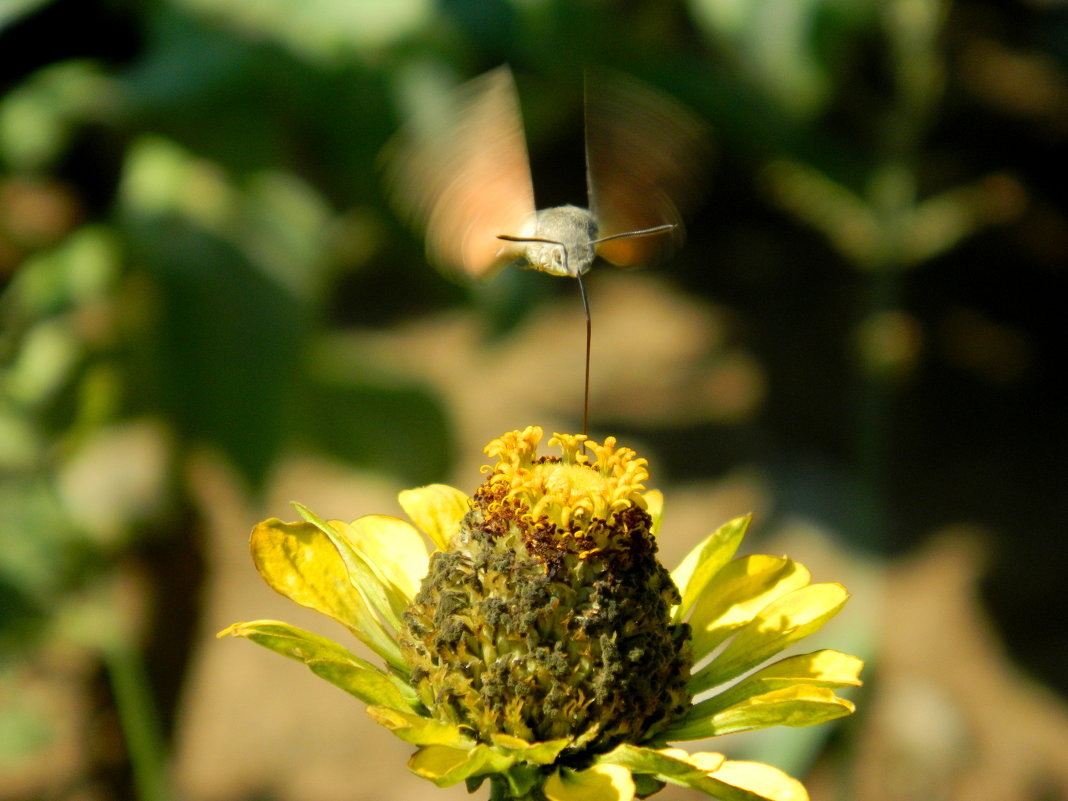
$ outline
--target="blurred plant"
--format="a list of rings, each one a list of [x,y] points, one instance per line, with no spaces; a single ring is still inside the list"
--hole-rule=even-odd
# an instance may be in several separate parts
[[[198,519],[186,480],[190,454],[205,446],[225,456],[255,493],[284,449],[308,449],[422,482],[440,475],[449,459],[448,434],[439,404],[425,389],[380,369],[338,371],[317,328],[339,235],[370,240],[369,227],[331,209],[320,194],[284,168],[243,171],[191,152],[169,137],[140,131],[152,102],[146,74],[119,77],[92,60],[68,60],[33,71],[0,96],[0,510],[0,684],[5,698],[20,697],[20,713],[4,720],[0,762],[25,765],[65,736],[75,743],[90,741],[38,694],[23,691],[56,659],[65,666],[56,682],[99,686],[117,714],[78,723],[116,741],[97,755],[77,748],[75,775],[47,779],[74,782],[113,771],[145,800],[168,796],[169,732],[199,610]],[[418,457],[379,422],[384,414],[409,421],[433,446]]]
[[[848,39],[846,32],[864,28],[876,5],[871,2],[843,2],[839,0],[802,0],[784,3],[777,0],[689,0],[688,5],[700,29],[715,44],[718,57],[740,74],[759,92],[787,114],[802,118],[815,116],[834,98],[834,51]]]
[[[761,170],[760,182],[774,203],[793,217],[821,233],[847,264],[863,274],[864,288],[854,313],[850,360],[857,393],[852,406],[852,457],[858,484],[859,527],[882,548],[889,540],[889,515],[886,505],[889,464],[889,423],[896,390],[916,371],[924,345],[924,332],[914,313],[903,306],[903,273],[944,255],[985,226],[1015,220],[1026,207],[1026,192],[1015,177],[1002,171],[922,197],[926,137],[943,97],[946,74],[943,39],[949,4],[943,0],[893,0],[875,5],[873,19],[882,38],[886,84],[869,151],[850,173],[835,174],[842,165],[781,155],[771,158]]]
[[[789,657],[753,670],[820,627],[840,610],[848,595],[839,584],[810,584],[808,570],[787,558],[752,556],[731,560],[747,529],[748,517],[726,523],[697,546],[670,575],[654,557],[663,501],[658,491],[645,492],[646,461],[609,438],[601,446],[581,435],[556,435],[550,440],[564,455],[538,457],[541,428],[531,427],[490,442],[485,452],[498,461],[474,496],[437,484],[403,492],[399,503],[436,546],[429,558],[419,532],[404,522],[384,516],[325,522],[298,504],[304,523],[267,520],[253,530],[250,549],[257,568],[270,586],[292,600],[338,620],[387,664],[382,670],[332,641],[281,622],[264,620],[235,624],[218,635],[245,637],[294,660],[368,704],[372,718],[418,748],[408,767],[442,787],[465,781],[471,791],[489,777],[494,799],[625,801],[655,793],[669,781],[724,799],[805,799],[804,787],[770,765],[665,747],[669,744],[778,725],[808,726],[848,715],[854,708],[833,689],[859,685],[860,659],[830,649]]]
[[[122,417],[122,367],[115,355],[121,345],[114,301],[121,284],[119,244],[113,233],[101,226],[89,225],[56,233],[57,244],[37,242],[0,300],[0,349],[4,356],[0,373],[0,503],[3,510],[3,547],[0,553],[0,650],[4,653],[3,682],[13,689],[32,676],[19,668],[18,658],[53,647],[56,640],[71,643],[97,656],[111,677],[110,688],[127,732],[139,794],[148,799],[165,798],[165,749],[148,688],[144,658],[135,642],[143,632],[127,604],[115,603],[132,572],[119,558],[134,551],[135,532],[151,528],[166,530],[176,511],[165,489],[169,469],[165,437],[146,420]],[[51,740],[50,721],[41,720],[42,711],[28,703],[21,732],[9,732],[7,759]],[[22,737],[37,728],[42,734],[27,741]],[[49,201],[47,185],[36,208]]]

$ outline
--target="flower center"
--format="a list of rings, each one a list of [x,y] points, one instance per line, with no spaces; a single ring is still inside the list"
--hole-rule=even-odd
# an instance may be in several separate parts
[[[563,451],[560,457],[538,457],[542,429],[533,427],[507,434],[487,445],[486,454],[498,460],[474,494],[472,507],[446,551],[435,553],[420,590],[405,615],[406,631],[400,643],[422,701],[437,719],[468,728],[484,743],[501,733],[531,741],[567,738],[571,755],[606,752],[620,742],[641,737],[678,714],[689,702],[689,626],[671,623],[671,607],[681,600],[669,574],[657,560],[651,520],[643,494],[648,474],[646,461],[609,438],[602,445],[578,435],[555,435],[549,442]]]
[[[542,429],[529,427],[521,432],[512,432],[490,443],[486,448],[487,455],[498,458],[497,466],[491,467],[487,486],[501,501],[518,503],[524,510],[522,515],[526,523],[550,522],[562,532],[574,536],[586,533],[594,521],[604,526],[612,526],[619,515],[633,508],[646,510],[646,503],[642,495],[648,478],[647,461],[628,448],[617,448],[615,437],[608,437],[602,445],[588,440],[585,435],[553,435],[548,445],[561,447],[562,457],[537,457],[537,447],[542,437]],[[594,455],[592,462],[586,451],[587,447]]]

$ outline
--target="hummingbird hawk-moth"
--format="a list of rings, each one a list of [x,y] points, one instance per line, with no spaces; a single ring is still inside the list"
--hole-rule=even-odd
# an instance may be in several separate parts
[[[517,92],[511,70],[504,65],[470,81],[449,94],[423,129],[408,126],[393,143],[387,155],[387,187],[397,208],[425,233],[428,257],[446,272],[485,278],[507,264],[578,279],[587,321],[587,345],[584,432],[588,416],[590,329],[589,306],[582,277],[598,256],[618,266],[633,266],[661,259],[682,241],[682,212],[696,200],[707,142],[705,125],[677,102],[647,86],[617,74],[598,71],[587,73],[584,98],[588,209],[569,204],[536,211],[533,185]]]

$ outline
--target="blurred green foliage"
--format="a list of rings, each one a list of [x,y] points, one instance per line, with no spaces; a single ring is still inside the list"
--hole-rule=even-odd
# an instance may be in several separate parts
[[[769,400],[756,421],[636,431],[662,448],[669,474],[715,474],[743,460],[757,460],[776,478],[778,512],[812,515],[858,544],[885,551],[902,550],[939,525],[965,518],[1011,536],[1011,552],[991,581],[991,600],[1019,654],[1063,689],[1064,613],[1042,616],[1066,547],[1045,535],[1064,526],[1066,456],[1059,341],[1068,248],[1068,198],[1055,169],[1068,127],[1068,14],[1047,6],[927,0],[692,0],[666,3],[546,0],[0,0],[0,652],[0,681],[17,678],[18,658],[58,634],[72,609],[105,590],[128,559],[176,559],[195,575],[197,558],[184,467],[191,450],[206,446],[224,454],[252,489],[262,486],[281,452],[311,450],[415,484],[441,479],[452,462],[452,425],[442,400],[409,378],[337,353],[342,332],[373,330],[453,306],[481,307],[502,331],[561,288],[518,277],[483,288],[450,286],[424,264],[420,244],[385,207],[377,169],[378,153],[409,110],[457,82],[507,60],[519,76],[540,203],[582,201],[580,80],[584,63],[603,62],[656,84],[686,102],[714,126],[719,154],[704,208],[669,276],[680,288],[732,308],[769,377]],[[48,737],[31,712],[19,707],[1,718],[0,764]],[[117,493],[78,494],[101,448],[118,455]],[[151,666],[165,730],[184,666],[180,657]],[[88,638],[117,676],[138,676],[128,659],[112,659],[103,634]],[[193,586],[182,607],[197,612]]]

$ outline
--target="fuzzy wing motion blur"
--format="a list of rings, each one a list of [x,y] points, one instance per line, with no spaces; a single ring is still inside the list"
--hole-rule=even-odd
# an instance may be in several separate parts
[[[505,65],[460,86],[421,127],[408,126],[391,145],[387,154],[388,188],[398,209],[425,232],[429,258],[446,272],[475,277],[485,277],[507,264],[577,279],[585,312],[586,338],[583,433],[588,427],[591,338],[590,310],[582,277],[598,255],[619,266],[632,266],[662,259],[682,240],[682,212],[698,198],[699,171],[708,141],[704,125],[681,105],[645,85],[601,70],[586,74],[585,133],[589,209],[566,205],[536,211],[532,180],[517,93],[512,73]]]
[[[387,188],[397,209],[425,234],[427,251],[432,263],[449,273],[479,278],[488,276],[507,261],[497,236],[503,233],[533,233],[535,213],[533,186],[517,95],[509,69],[500,67],[459,87],[417,127],[414,123],[402,130],[386,152]]]
[[[643,84],[614,73],[593,70],[587,74],[585,98],[586,146],[589,210],[569,205],[535,211],[534,192],[515,81],[506,65],[482,75],[451,92],[430,123],[417,130],[409,125],[392,145],[387,158],[387,187],[399,211],[425,233],[429,258],[448,273],[484,278],[508,263],[557,275],[577,277],[589,269],[597,255],[619,266],[633,266],[663,259],[682,239],[682,213],[698,198],[699,174],[708,141],[704,124],[680,104]]]

